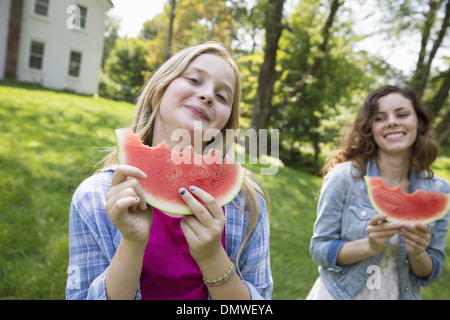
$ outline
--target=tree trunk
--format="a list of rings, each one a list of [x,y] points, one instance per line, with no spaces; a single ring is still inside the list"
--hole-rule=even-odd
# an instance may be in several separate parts
[[[167,46],[165,59],[167,60],[171,57],[172,53],[172,45],[173,29],[173,25],[175,17],[176,0],[170,0],[170,6],[171,4],[170,12],[170,16],[167,41]]]
[[[411,85],[421,97],[422,96],[426,87],[432,63],[437,52],[437,51],[441,45],[450,21],[450,1],[446,1],[445,15],[437,38],[434,42],[431,51],[426,58],[426,49],[429,41],[430,33],[436,17],[436,13],[443,1],[430,0],[429,5],[430,9],[426,17],[426,21],[422,30],[422,34],[421,47],[418,60],[416,67],[416,70],[411,81]]]
[[[450,91],[450,67],[444,74],[444,79],[440,87],[434,96],[430,103],[428,103],[428,106],[434,118],[435,117],[436,117],[444,106]]]
[[[450,110],[447,110],[445,114],[443,116],[439,124],[436,126],[435,131],[437,137],[437,141],[440,145],[444,143],[450,136],[450,125],[449,127],[450,119]]]
[[[446,103],[450,90],[450,67],[444,74],[444,79],[436,94],[428,105],[434,117],[438,116],[440,114],[444,111],[440,120],[435,126],[435,132],[438,143],[441,144],[445,142],[450,136],[450,125],[449,127],[450,119],[450,109]]]
[[[264,61],[262,63],[258,79],[258,87],[254,107],[252,111],[251,124],[251,128],[256,130],[263,129],[267,129],[269,124],[272,111],[272,103],[273,87],[276,80],[276,71],[275,69],[278,44],[281,34],[283,28],[282,23],[282,16],[284,0],[269,0],[266,9],[266,18],[265,22],[266,38]]]

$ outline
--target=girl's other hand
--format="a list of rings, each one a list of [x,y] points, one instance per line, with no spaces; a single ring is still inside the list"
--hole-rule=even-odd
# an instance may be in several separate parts
[[[208,260],[212,260],[224,250],[221,241],[221,239],[225,224],[225,217],[222,209],[215,199],[215,198],[200,188],[190,187],[192,194],[185,189],[180,189],[180,193],[183,199],[195,214],[193,215],[184,217],[181,223],[181,228],[186,238],[189,245],[191,256],[200,264]],[[192,196],[195,195],[199,200]],[[203,204],[199,201],[202,200]]]
[[[138,245],[146,245],[148,241],[150,229],[153,219],[153,213],[151,208],[147,206],[142,188],[136,179],[145,179],[146,175],[139,169],[135,167],[124,165],[119,165],[116,170],[112,178],[110,189],[106,196],[106,200],[105,209],[108,214],[115,225],[119,229],[122,234],[123,238]]]

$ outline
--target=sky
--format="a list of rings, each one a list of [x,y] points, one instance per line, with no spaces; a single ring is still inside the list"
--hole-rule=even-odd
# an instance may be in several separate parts
[[[121,28],[119,31],[119,35],[133,37],[138,35],[144,22],[153,18],[157,14],[162,12],[165,3],[167,3],[167,0],[112,0],[114,8],[109,11],[110,15],[118,16],[122,18],[121,24]]]
[[[122,18],[119,34],[121,36],[133,37],[138,35],[143,23],[147,20],[151,19],[162,11],[164,6],[168,0],[111,0],[114,4],[115,8],[111,9],[109,13],[111,15],[118,16]],[[420,43],[416,43],[416,39],[411,39],[406,43],[402,43],[397,46],[388,45],[382,38],[371,37],[370,40],[360,43],[356,48],[367,50],[375,54],[381,55],[397,68],[407,73],[412,71],[417,61],[417,56]],[[358,23],[358,29],[363,30],[366,28],[371,29],[374,27],[369,21],[362,21]]]

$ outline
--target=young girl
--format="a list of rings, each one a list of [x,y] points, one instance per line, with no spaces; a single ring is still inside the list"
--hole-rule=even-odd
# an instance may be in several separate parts
[[[70,210],[69,231],[70,256],[66,294],[67,299],[227,299],[271,299],[272,283],[269,255],[269,224],[265,198],[248,171],[241,191],[232,202],[221,208],[212,196],[199,188],[180,189],[180,195],[196,215],[190,216],[169,215],[147,205],[141,188],[136,179],[149,179],[137,168],[118,164],[115,151],[107,159],[103,170],[84,181],[75,192]],[[209,129],[222,130],[223,144],[227,143],[226,129],[235,129],[239,127],[240,74],[236,64],[222,45],[210,42],[183,49],[161,66],[143,88],[137,103],[132,129],[148,146],[155,146],[164,140],[172,147],[179,146],[177,141],[172,141],[171,134],[177,129],[187,130],[194,138],[194,121],[200,121],[203,132]]]
[[[313,259],[319,266],[320,275],[307,299],[421,299],[420,287],[428,285],[439,277],[444,267],[444,251],[449,220],[449,215],[429,225],[417,224],[387,223],[385,215],[377,214],[371,206],[363,176],[380,176],[388,187],[392,188],[400,185],[404,192],[411,193],[418,189],[450,192],[447,182],[433,174],[430,167],[437,155],[438,146],[431,134],[431,123],[416,93],[412,89],[385,85],[369,94],[359,111],[347,138],[347,143],[324,169],[324,178],[310,250]]]

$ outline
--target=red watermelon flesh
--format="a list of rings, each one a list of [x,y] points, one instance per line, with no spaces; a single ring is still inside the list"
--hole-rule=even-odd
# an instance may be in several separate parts
[[[195,154],[191,146],[180,152],[173,151],[165,141],[154,147],[145,146],[139,137],[129,128],[116,129],[118,156],[118,163],[137,167],[147,175],[147,179],[138,181],[144,191],[147,203],[165,212],[170,213],[187,215],[193,213],[180,196],[179,191],[182,187],[188,189],[193,186],[203,189],[214,197],[222,207],[233,199],[240,190],[245,176],[245,171],[235,159],[228,155],[223,158],[221,152],[215,149],[210,150],[206,155]]]
[[[369,198],[375,210],[379,213],[383,213],[388,215],[388,220],[392,222],[404,222],[412,224],[420,223],[427,224],[442,218],[450,209],[450,194],[432,191],[427,191],[419,189],[411,194],[404,193],[399,186],[395,188],[390,188],[386,187],[381,177],[370,177],[366,176],[365,179]]]

